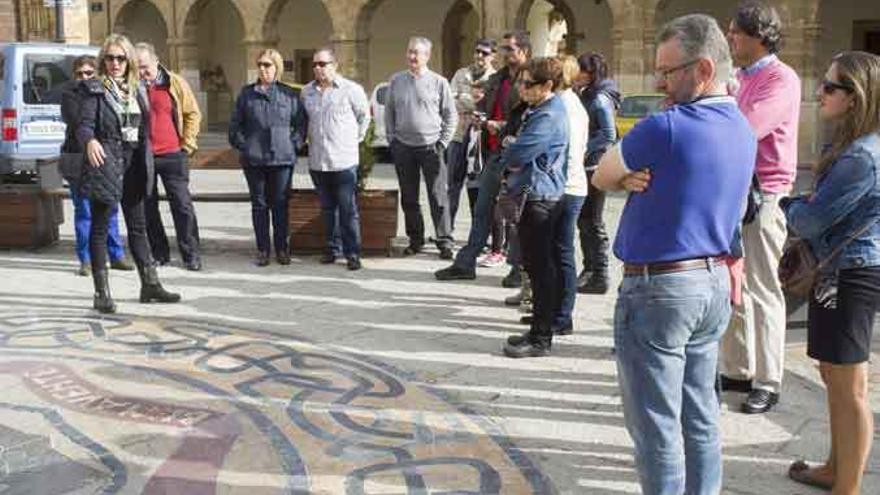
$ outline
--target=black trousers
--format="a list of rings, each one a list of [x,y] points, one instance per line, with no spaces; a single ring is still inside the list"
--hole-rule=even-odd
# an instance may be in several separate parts
[[[128,245],[135,263],[139,266],[151,266],[153,262],[146,229],[146,222],[144,209],[146,193],[145,189],[146,179],[146,172],[143,166],[132,166],[133,151],[127,147],[122,149],[125,170],[123,178],[123,192],[121,202],[121,206],[128,234]],[[92,268],[94,272],[106,269],[107,259],[107,239],[109,228],[109,223],[114,205],[93,199],[91,204],[92,212],[92,220],[89,238],[89,246]]]
[[[189,171],[186,152],[180,152],[154,156],[155,171],[157,176],[152,196],[146,199],[145,210],[148,235],[153,257],[157,260],[166,261],[170,259],[170,246],[159,210],[158,179],[161,178],[168,200],[174,224],[179,251],[184,262],[195,260],[200,257],[198,224],[189,189]]]
[[[608,266],[608,256],[609,240],[603,219],[603,215],[606,193],[596,188],[591,182],[594,172],[589,170],[587,174],[588,182],[588,193],[577,222],[581,247],[584,258],[584,268],[589,271],[607,272]]]
[[[552,321],[554,313],[560,304],[561,290],[561,281],[560,260],[555,248],[555,230],[562,212],[561,201],[527,201],[518,225],[522,262],[531,281],[533,298],[533,319],[529,334],[530,339],[538,345],[549,346],[552,339]]]
[[[398,141],[392,141],[391,149],[399,184],[402,208],[404,213],[406,234],[409,238],[410,245],[421,246],[425,243],[424,222],[419,201],[420,191],[420,175],[424,175],[435,233],[437,246],[452,249],[453,245],[448,204],[449,199],[447,189],[448,174],[444,155],[434,146],[409,146]]]

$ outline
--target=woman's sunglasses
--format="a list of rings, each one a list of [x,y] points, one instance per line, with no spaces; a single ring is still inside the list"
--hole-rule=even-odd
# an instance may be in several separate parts
[[[90,77],[96,72],[93,70],[88,69],[84,70],[79,70],[75,71],[75,76],[80,77]]]
[[[534,87],[535,86],[540,85],[545,83],[546,81],[529,80],[525,79],[519,79],[518,83],[529,89]]]
[[[103,58],[105,62],[109,63],[115,61],[119,63],[123,63],[127,62],[127,57],[124,55],[118,55],[106,54]]]
[[[825,95],[832,95],[835,91],[840,90],[844,91],[851,94],[854,90],[851,86],[843,84],[830,81],[826,79],[821,82],[821,87]]]
[[[269,62],[257,62],[257,66],[261,68],[268,68],[273,66],[275,64],[273,64]]]

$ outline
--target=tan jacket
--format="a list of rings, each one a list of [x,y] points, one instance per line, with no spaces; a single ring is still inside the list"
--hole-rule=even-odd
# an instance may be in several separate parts
[[[168,70],[163,67],[169,77],[170,84],[169,91],[173,101],[175,110],[175,126],[181,141],[182,148],[190,155],[198,149],[197,139],[200,129],[200,124],[202,116],[196,100],[191,88],[184,78]]]

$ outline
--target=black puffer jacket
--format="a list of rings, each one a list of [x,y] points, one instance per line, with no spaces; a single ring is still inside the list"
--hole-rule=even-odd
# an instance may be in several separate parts
[[[81,82],[82,100],[80,108],[80,117],[76,132],[77,141],[83,150],[91,139],[96,138],[102,145],[106,154],[104,166],[94,168],[85,162],[80,189],[80,193],[89,198],[106,203],[116,203],[122,199],[123,179],[139,182],[135,186],[143,190],[145,195],[152,194],[154,175],[153,159],[149,138],[149,101],[142,87],[137,88],[137,99],[142,116],[138,132],[139,142],[129,163],[124,158],[121,122],[107,99],[111,97],[106,91],[101,80],[89,80]],[[128,173],[130,167],[136,168]]]

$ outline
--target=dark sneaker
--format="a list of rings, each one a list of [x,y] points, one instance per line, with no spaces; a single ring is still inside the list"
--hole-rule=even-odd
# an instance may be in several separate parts
[[[269,265],[270,263],[270,258],[269,253],[259,253],[255,261],[255,264],[260,267],[264,267]]]
[[[460,268],[455,265],[451,265],[451,266],[437,271],[434,273],[437,280],[472,280],[476,278],[475,271],[473,270],[468,270]]]
[[[550,345],[543,345],[536,342],[530,342],[526,340],[517,345],[513,345],[508,342],[504,345],[503,350],[504,354],[508,357],[514,358],[537,357],[542,357],[550,354]]]
[[[291,263],[291,258],[289,254],[285,252],[284,253],[280,253],[276,255],[276,260],[279,265],[290,265]]]
[[[409,256],[414,255],[419,253],[423,250],[423,246],[421,245],[410,244],[407,248],[404,249],[403,253],[405,256]]]
[[[121,259],[114,260],[110,262],[110,268],[115,270],[126,271],[132,271],[136,268],[124,258],[119,258]]]
[[[578,287],[577,292],[587,294],[606,294],[609,289],[609,281],[607,276],[594,271],[593,274],[585,284]]]
[[[722,391],[729,391],[745,393],[750,393],[752,390],[751,380],[745,380],[730,378],[722,374],[720,377],[720,387]]]
[[[519,306],[523,301],[523,295],[522,291],[518,291],[515,295],[509,296],[503,300],[506,306]]]
[[[528,314],[523,316],[522,316],[519,321],[521,324],[530,325],[532,324],[533,320],[533,316],[532,314]]]
[[[320,259],[320,263],[323,264],[332,264],[336,262],[337,256],[333,254],[329,253],[324,253]]]
[[[202,261],[198,258],[194,258],[185,262],[184,265],[185,269],[191,271],[201,271],[203,268]]]
[[[502,286],[506,288],[520,288],[522,284],[522,277],[520,269],[516,267],[512,267],[509,272],[507,276],[502,279]]]
[[[778,403],[779,398],[779,394],[763,389],[753,389],[749,394],[741,409],[743,413],[750,414],[760,414],[769,411],[772,407]]]
[[[80,276],[91,276],[92,271],[90,263],[80,263],[79,269],[77,271],[77,275]]]
[[[348,258],[347,263],[347,269],[353,271],[359,270],[363,267],[359,258],[355,256]]]
[[[565,336],[573,334],[573,324],[570,320],[568,323],[558,327],[553,327],[552,330],[553,334],[559,336]]]
[[[451,248],[446,247],[442,247],[440,248],[439,249],[439,258],[445,260],[452,260],[453,258],[453,252]]]
[[[529,332],[525,332],[525,333],[508,337],[507,344],[514,346],[518,346],[521,345],[529,340]]]

